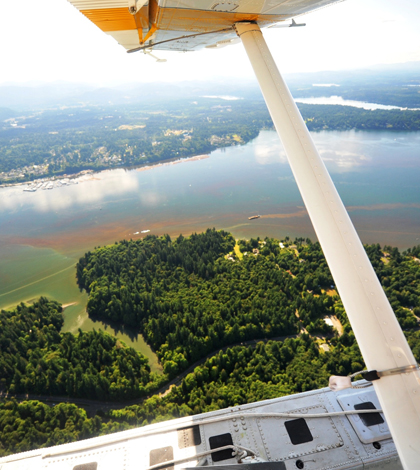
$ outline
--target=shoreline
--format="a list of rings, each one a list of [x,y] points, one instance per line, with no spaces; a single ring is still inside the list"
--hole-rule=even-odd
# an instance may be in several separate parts
[[[68,175],[66,174],[50,176],[45,176],[35,179],[12,183],[0,183],[0,190],[4,188],[24,186],[40,183],[50,182],[63,179],[76,179],[90,174],[93,175],[108,171],[116,170],[120,169],[140,171],[147,171],[159,167],[177,164],[190,161],[197,161],[210,158],[210,154],[202,154],[189,157],[166,159],[152,164],[146,163],[133,166],[124,166],[122,165],[117,167],[103,168],[97,170],[91,169],[83,170],[77,173]]]
[[[0,189],[9,187],[22,186],[33,184],[42,183],[64,179],[74,179],[88,174],[95,173],[95,170],[87,169],[89,170],[82,170],[81,172],[69,175],[66,174],[50,176],[44,176],[36,179],[19,182],[11,183],[0,183]],[[98,170],[99,172],[104,170]]]
[[[177,164],[190,161],[197,161],[205,159],[210,158],[210,155],[206,154],[201,154],[203,155],[199,155],[190,157],[174,159],[164,160],[161,162],[151,165],[144,166],[138,167],[130,167],[138,171],[145,171],[152,170],[152,169],[164,166],[168,166]]]

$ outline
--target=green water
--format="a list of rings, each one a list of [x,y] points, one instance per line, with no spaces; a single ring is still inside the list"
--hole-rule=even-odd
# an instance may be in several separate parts
[[[75,259],[64,256],[54,250],[45,248],[41,249],[26,245],[6,245],[0,247],[0,305],[4,308],[22,301],[30,302],[42,295],[56,299],[64,304],[72,302],[76,302],[81,305],[85,302],[85,295],[80,293],[75,283]]]
[[[86,311],[86,307],[88,296],[86,292],[79,289],[76,283],[75,270],[77,259],[63,255],[49,248],[40,248],[24,245],[9,245],[0,247],[0,308],[5,309],[12,308],[17,304],[21,302],[31,303],[42,296],[58,301],[64,305],[64,325],[62,331],[77,334],[79,328],[84,331],[89,331],[101,329],[117,337],[147,357],[152,370],[158,372],[162,370],[155,354],[145,342],[142,336],[129,330],[116,328],[99,321],[90,319]]]
[[[258,138],[244,146],[215,151],[207,159],[160,166],[144,171],[118,169],[79,178],[79,184],[33,193],[24,192],[22,187],[0,188],[0,308],[7,308],[23,301],[32,301],[42,295],[70,305],[64,310],[65,331],[89,330],[101,328],[111,332],[148,357],[154,370],[160,369],[155,356],[140,335],[90,319],[85,310],[87,294],[79,291],[75,281],[75,263],[87,251],[119,240],[144,237],[141,231],[149,230],[151,234],[187,235],[211,227],[228,230],[237,238],[299,236],[316,238],[276,132],[262,131]],[[312,135],[339,192],[364,243],[378,243],[405,248],[420,244],[420,133],[372,132],[320,132]],[[248,216],[261,213],[262,218],[249,221]]]

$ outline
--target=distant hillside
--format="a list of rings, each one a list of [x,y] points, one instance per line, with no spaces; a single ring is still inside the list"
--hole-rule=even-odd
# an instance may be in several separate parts
[[[338,83],[342,85],[354,84],[369,85],[373,83],[378,83],[382,85],[392,83],[406,84],[412,82],[416,84],[420,84],[420,61],[407,62],[409,63],[376,65],[365,69],[345,70],[336,71],[332,70],[308,73],[301,73],[285,74],[287,81],[296,85],[303,83]]]
[[[162,82],[143,83],[135,82],[117,85],[99,86],[91,84],[58,82],[50,83],[6,84],[0,86],[0,106],[21,110],[41,109],[48,107],[88,105],[112,105],[142,103],[147,103],[185,99],[193,99],[206,95],[216,95],[231,96],[247,99],[263,99],[256,80],[233,81],[228,79],[217,79],[210,81],[190,81],[170,83]],[[333,94],[346,94],[347,99],[362,99],[372,97],[382,104],[394,104],[400,106],[414,107],[420,85],[420,62],[408,62],[410,63],[375,66],[368,69],[337,71],[325,71],[313,73],[286,74],[286,80],[294,95],[298,92],[301,97],[302,92],[306,92],[305,96],[329,96]],[[340,87],[318,87],[313,85],[333,83]],[[401,96],[399,92],[402,86],[407,90]]]
[[[156,103],[183,99],[187,100],[206,95],[232,95],[240,98],[262,96],[255,82],[244,83],[239,87],[234,84],[217,81],[207,82],[200,82],[159,83],[131,83],[118,86],[100,87],[88,84],[74,83],[60,83],[62,82],[39,84],[0,85],[0,105],[12,107],[21,111],[69,106],[94,105],[110,105]]]
[[[0,107],[0,121],[16,116],[16,112],[9,108],[6,108]]]

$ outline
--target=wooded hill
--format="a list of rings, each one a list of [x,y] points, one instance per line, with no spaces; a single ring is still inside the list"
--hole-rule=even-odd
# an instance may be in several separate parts
[[[298,238],[293,245],[289,240],[283,240],[281,249],[278,239],[241,241],[234,252],[235,239],[228,233],[209,229],[204,233],[185,238],[181,235],[173,242],[168,235],[162,237],[148,236],[143,240],[125,241],[87,253],[77,264],[77,278],[80,286],[89,291],[88,314],[136,328],[156,351],[166,374],[172,377],[211,351],[230,344],[248,340],[296,334],[303,328],[309,333],[333,334],[333,330],[323,319],[330,315],[342,315],[331,275],[319,244]],[[367,250],[401,323],[404,328],[417,327],[417,321],[411,309],[420,307],[420,294],[419,287],[420,265],[414,260],[413,251],[404,256],[395,249],[371,245]]]
[[[28,393],[47,396],[52,395],[98,399],[121,400],[143,396],[157,388],[162,379],[152,374],[146,358],[103,331],[84,332],[80,330],[77,336],[70,333],[60,333],[63,322],[60,303],[41,298],[31,306],[20,304],[15,311],[1,311],[0,320],[0,378],[1,389],[13,394]]]
[[[319,297],[307,292],[315,284],[331,284],[332,280],[318,244],[307,244],[304,249],[305,265],[294,261],[296,257],[293,251],[285,250],[281,254],[278,242],[266,239],[261,246],[257,240],[250,242],[261,247],[261,255],[254,256],[252,249],[240,260],[226,259],[226,255],[233,251],[235,241],[230,234],[208,229],[206,233],[193,235],[187,239],[181,236],[172,242],[169,236],[160,237],[150,236],[138,241],[126,241],[88,253],[77,263],[78,284],[90,293],[87,308],[89,314],[137,328],[156,351],[168,375],[172,377],[211,351],[230,344],[253,339],[298,334],[300,320],[310,330],[331,331],[322,318],[333,311],[333,299],[319,291]],[[300,319],[295,315],[298,309]]]

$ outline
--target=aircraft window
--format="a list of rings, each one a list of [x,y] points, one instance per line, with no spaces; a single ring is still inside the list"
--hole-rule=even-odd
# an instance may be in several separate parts
[[[92,462],[90,463],[86,463],[74,466],[73,469],[74,470],[97,470],[97,462]]]
[[[292,443],[294,445],[302,444],[313,440],[313,437],[306,422],[304,418],[301,418],[285,422],[285,426]]]
[[[384,423],[384,421],[380,414],[381,413],[371,413],[367,414],[360,414],[358,415],[362,421],[365,426],[368,427]],[[365,403],[361,403],[354,405],[355,410],[362,410],[367,409],[371,410],[376,409],[376,408],[372,402],[363,402]]]
[[[197,446],[201,444],[201,437],[199,427],[198,425],[186,428],[178,429],[178,445],[180,449],[192,446]]]
[[[163,447],[164,448],[155,449],[150,451],[150,466],[153,466],[162,463],[162,464],[166,462],[174,459],[173,450],[173,446]],[[174,468],[173,464],[166,467],[162,465],[161,470],[170,470]]]
[[[210,448],[213,449],[229,445],[233,445],[232,437],[230,433],[225,433],[227,434],[218,435],[210,437],[209,440]],[[225,449],[225,450],[217,452],[212,453],[211,455],[213,462],[216,462],[233,458],[232,455],[233,449]]]

